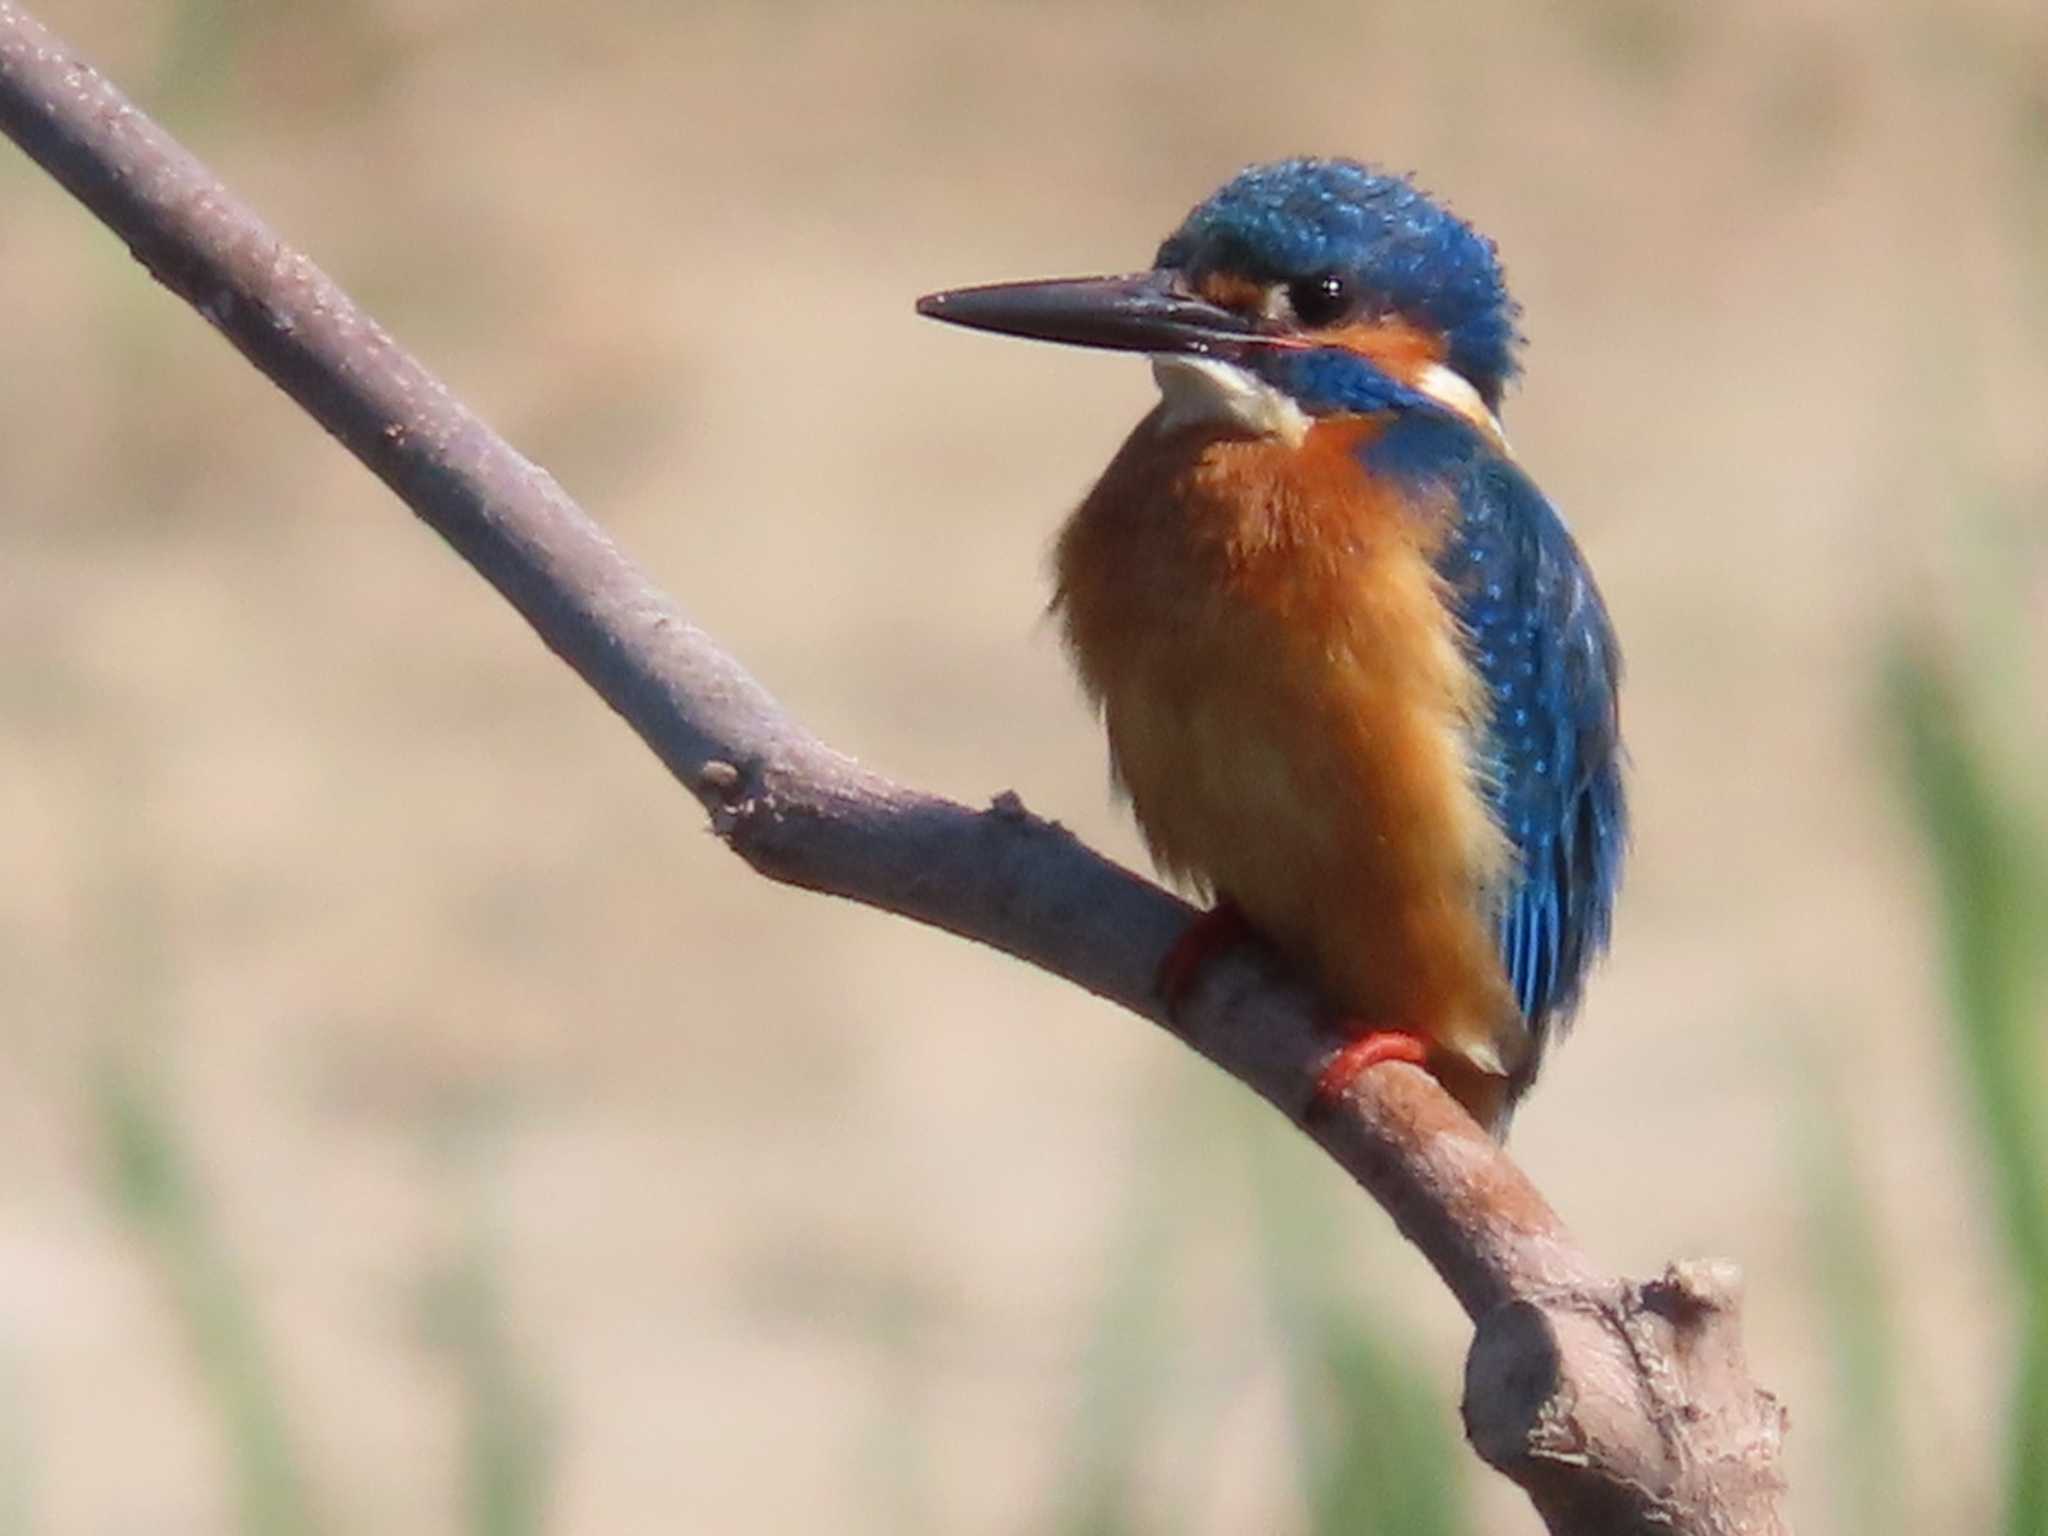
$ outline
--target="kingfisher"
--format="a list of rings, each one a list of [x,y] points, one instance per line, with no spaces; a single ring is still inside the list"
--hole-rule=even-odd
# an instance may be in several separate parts
[[[1170,1009],[1218,949],[1257,936],[1278,952],[1317,992],[1335,1043],[1311,1102],[1332,1104],[1379,1062],[1419,1063],[1498,1138],[1578,1003],[1590,963],[1607,946],[1624,854],[1627,814],[1618,718],[1619,648],[1599,589],[1563,518],[1517,461],[1499,422],[1503,395],[1519,372],[1518,316],[1494,244],[1403,177],[1347,159],[1297,158],[1247,168],[1196,207],[1139,274],[987,284],[924,296],[920,313],[974,329],[1148,356],[1160,395],[1057,537],[1053,609],[1108,736],[1112,770],[1163,873],[1214,902],[1173,945],[1159,976]]]

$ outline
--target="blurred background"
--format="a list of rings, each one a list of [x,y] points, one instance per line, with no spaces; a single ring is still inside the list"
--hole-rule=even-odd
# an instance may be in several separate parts
[[[541,0],[43,0],[39,9],[576,495],[805,720],[882,771],[975,802],[1007,788],[1120,858],[1143,859],[1107,792],[1102,745],[1042,616],[1048,537],[1150,398],[1143,367],[918,323],[914,295],[965,281],[1138,267],[1189,205],[1248,160],[1319,150],[1410,170],[1499,241],[1527,317],[1528,370],[1507,427],[1594,559],[1626,642],[1638,834],[1614,955],[1513,1144],[1594,1255],[1639,1276],[1682,1254],[1742,1262],[1753,1369],[1791,1408],[1792,1513],[1802,1533],[2048,1529],[2048,1162],[2042,1129],[2048,664],[2048,16],[2034,0],[1554,0],[1553,4],[545,3]],[[0,175],[0,1532],[1533,1532],[1528,1506],[1463,1447],[1455,1411],[1467,1325],[1380,1213],[1280,1122],[1151,1029],[994,953],[744,875],[645,751],[455,559],[12,149]]]

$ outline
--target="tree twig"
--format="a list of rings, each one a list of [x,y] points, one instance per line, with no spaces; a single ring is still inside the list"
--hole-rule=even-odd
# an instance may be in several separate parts
[[[452,545],[627,722],[704,806],[718,835],[760,874],[886,909],[986,943],[1066,978],[1162,1026],[1272,1102],[1354,1176],[1444,1279],[1477,1326],[1466,1374],[1465,1422],[1476,1450],[1526,1489],[1552,1532],[1780,1533],[1782,1410],[1750,1381],[1740,1353],[1738,1287],[1724,1268],[1682,1264],[1646,1285],[1610,1278],[1581,1252],[1535,1187],[1423,1072],[1395,1064],[1367,1073],[1341,1108],[1305,1119],[1313,1085],[1338,1044],[1318,1029],[1311,1001],[1250,955],[1220,959],[1175,1018],[1167,1017],[1151,983],[1190,909],[1005,796],[978,810],[884,780],[807,732],[678,609],[547,474],[521,457],[196,160],[12,0],[0,0],[0,128],[114,231],[155,278],[187,301]]]

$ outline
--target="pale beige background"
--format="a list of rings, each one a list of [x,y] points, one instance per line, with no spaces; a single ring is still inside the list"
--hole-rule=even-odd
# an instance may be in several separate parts
[[[1880,752],[1878,658],[1897,617],[1950,613],[1959,551],[1981,550],[1986,507],[2042,502],[2045,23],[2034,4],[1221,5],[662,4],[375,0],[320,6],[45,0],[42,9],[563,482],[806,720],[881,770],[973,800],[1009,788],[1120,857],[1139,858],[1042,610],[1047,537],[1149,395],[1138,364],[951,333],[911,316],[916,293],[965,281],[1138,266],[1187,206],[1246,160],[1314,149],[1410,168],[1499,240],[1527,314],[1529,375],[1506,415],[1517,449],[1579,528],[1625,635],[1639,833],[1613,963],[1517,1129],[1516,1148],[1597,1254],[1636,1272],[1697,1252],[1746,1265],[1756,1368],[1793,1406],[1795,1514],[1807,1534],[1842,1529],[1806,1158],[1815,1116],[1837,1106],[1874,1203],[1904,1355],[1917,1516],[1975,1530],[1991,1510],[2006,1312],[1943,1029],[1924,878]],[[1006,958],[742,875],[638,744],[407,514],[9,150],[0,166],[0,1389],[0,1447],[25,1531],[217,1532],[234,1522],[224,1442],[163,1283],[111,1200],[96,1086],[108,1060],[156,1075],[270,1345],[316,1496],[335,1530],[430,1533],[458,1525],[459,1394],[422,1298],[482,1223],[516,1352],[549,1406],[555,1531],[1032,1531],[1048,1520],[1122,1215],[1167,1145],[1161,1106],[1213,1100],[1177,1047]],[[1219,1190],[1168,1363],[1215,1440],[1167,1425],[1156,1476],[1193,1486],[1212,1530],[1291,1528],[1285,1429],[1232,1250],[1247,1218],[1237,1190]],[[1463,1324],[1378,1213],[1292,1147],[1283,1152],[1412,1364],[1454,1402]],[[1519,1499],[1472,1470],[1482,1529],[1533,1530]]]

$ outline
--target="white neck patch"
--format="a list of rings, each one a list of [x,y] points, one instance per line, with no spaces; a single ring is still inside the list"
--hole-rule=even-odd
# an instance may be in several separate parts
[[[1508,447],[1505,435],[1498,419],[1473,384],[1457,371],[1441,363],[1430,363],[1422,368],[1413,382],[1415,390],[1466,420],[1496,441],[1503,448]]]
[[[1298,448],[1314,422],[1291,397],[1238,365],[1212,358],[1177,354],[1159,354],[1151,357],[1153,373],[1163,399],[1158,429],[1168,432],[1192,425],[1222,423],[1259,436],[1274,436]],[[1470,380],[1442,363],[1430,363],[1422,368],[1410,386],[1480,430],[1505,449],[1509,446],[1499,421]]]
[[[1289,396],[1237,365],[1212,358],[1184,355],[1154,355],[1150,361],[1163,400],[1157,427],[1164,432],[1192,425],[1221,422],[1259,436],[1277,437],[1298,448],[1312,427],[1312,419]]]

